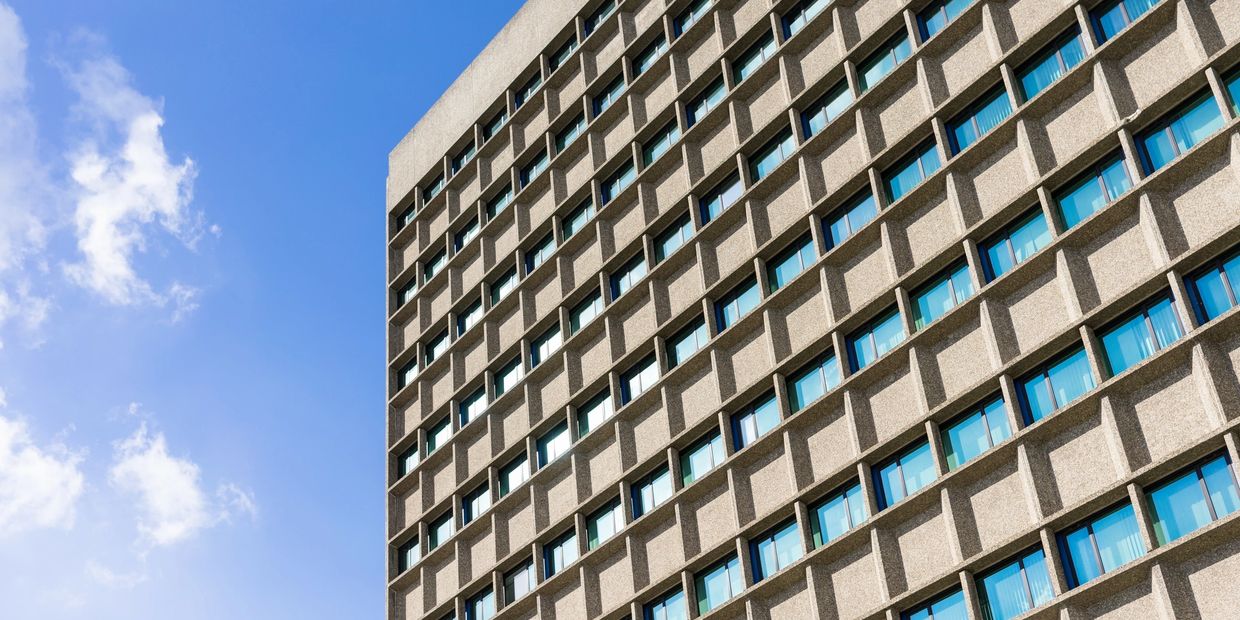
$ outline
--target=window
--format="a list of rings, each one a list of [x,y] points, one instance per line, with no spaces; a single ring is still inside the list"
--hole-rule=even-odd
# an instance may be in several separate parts
[[[463,428],[472,421],[476,419],[485,411],[487,406],[485,389],[480,386],[477,390],[466,397],[459,403],[458,408],[460,420],[460,424]]]
[[[980,603],[985,620],[1009,620],[1050,601],[1055,595],[1050,580],[1045,555],[1041,549],[1037,549],[985,574],[979,580]]]
[[[1072,228],[1087,217],[1105,206],[1128,190],[1132,186],[1124,166],[1124,160],[1118,156],[1093,167],[1085,176],[1057,194],[1056,199],[1066,229]]]
[[[865,225],[877,217],[878,213],[878,206],[872,194],[866,194],[851,202],[847,207],[836,212],[830,220],[827,227],[830,237],[831,247],[835,247],[854,234]]]
[[[667,501],[672,495],[674,491],[671,475],[669,468],[665,465],[641,480],[632,487],[632,495],[633,517],[636,519]]]
[[[923,41],[928,40],[946,27],[946,25],[958,17],[967,8],[972,4],[973,0],[938,0],[920,13],[918,17]]]
[[[776,399],[773,394],[768,394],[732,417],[732,426],[735,450],[739,451],[774,429],[781,422],[781,417]]]
[[[1235,285],[1240,283],[1240,252],[1208,266],[1197,275],[1189,278],[1188,287],[1194,302],[1195,310],[1203,323],[1208,322],[1220,316],[1236,305],[1238,298]]]
[[[602,543],[614,536],[624,525],[622,506],[619,499],[615,499],[598,511],[592,514],[587,520],[587,541],[588,549],[592,550],[596,548]]]
[[[726,457],[722,435],[717,431],[713,431],[707,436],[699,440],[681,453],[680,458],[681,462],[682,486],[687,486],[701,477],[722,463]]]
[[[1070,403],[1096,386],[1086,354],[1082,347],[1033,373],[1019,383],[1018,390],[1027,423],[1036,422],[1052,412]]]
[[[1055,43],[1047,50],[1025,65],[1019,72],[1019,80],[1026,100],[1032,99],[1082,61],[1085,56],[1079,29],[1074,27],[1069,33]]]
[[[562,152],[579,137],[585,126],[585,121],[584,114],[579,114],[555,135],[557,152]]]
[[[463,310],[456,318],[458,338],[479,322],[483,313],[482,301],[480,297]]]
[[[813,509],[812,531],[815,548],[820,547],[839,537],[848,531],[864,522],[867,517],[867,511],[861,487],[857,481],[834,493]]]
[[[416,278],[413,278],[398,290],[397,295],[397,306],[401,307],[408,303],[412,298],[417,289],[417,285]]]
[[[444,176],[441,174],[432,181],[423,192],[423,196],[424,202],[429,202],[440,193],[444,186]]]
[[[793,246],[774,258],[768,269],[768,275],[769,285],[772,292],[784,286],[810,266],[814,261],[816,256],[811,237],[807,236],[796,242]]]
[[[603,300],[598,290],[596,290],[585,299],[570,310],[570,333],[577,333],[582,327],[590,322],[602,312],[603,308]]]
[[[579,555],[577,539],[575,530],[570,530],[562,536],[545,546],[543,551],[545,580],[560,572],[577,560]]]
[[[545,467],[567,453],[572,444],[567,423],[561,422],[537,440],[538,468]]]
[[[624,190],[635,180],[636,174],[636,170],[631,160],[625,162],[622,166],[603,182],[601,190],[602,198],[602,204],[606,205]]]
[[[1221,109],[1213,96],[1203,95],[1183,106],[1171,115],[1137,137],[1137,142],[1145,171],[1151,174],[1208,137],[1222,127],[1224,123]]]
[[[585,36],[588,36],[608,17],[613,13],[616,7],[616,0],[606,0],[585,20],[584,27]]]
[[[550,71],[554,71],[567,62],[577,47],[577,41],[575,33],[559,48],[553,53],[549,59]]]
[[[527,186],[530,182],[541,174],[548,167],[548,154],[546,150],[542,150],[527,164],[520,170],[520,179],[522,187]]]
[[[784,15],[782,19],[785,33],[785,38],[789,38],[804,28],[808,21],[818,14],[829,4],[829,0],[804,0],[800,2]]]
[[[454,175],[461,170],[467,163],[471,161],[476,153],[476,147],[474,142],[470,141],[458,154],[453,157],[452,164],[452,171]]]
[[[675,121],[672,121],[665,126],[654,138],[643,147],[643,159],[644,165],[648,166],[668,151],[671,147],[679,138],[680,134],[679,129]]]
[[[498,112],[482,129],[483,137],[484,141],[489,140],[499,132],[508,120],[507,109]]]
[[[668,49],[668,42],[664,35],[660,34],[657,38],[648,45],[638,56],[633,64],[634,75],[640,75],[650,68]]]
[[[653,386],[659,376],[657,361],[654,355],[650,355],[625,372],[621,377],[621,404],[627,404]]]
[[[446,248],[436,253],[428,260],[424,266],[424,281],[429,281],[440,272],[446,263],[447,257]]]
[[[1236,511],[1240,505],[1235,476],[1225,456],[1217,456],[1159,485],[1149,492],[1153,523],[1157,542],[1164,545],[1192,532]]]
[[[888,508],[931,483],[938,476],[928,441],[923,441],[880,466],[875,474],[879,507],[879,511]]]
[[[594,97],[593,106],[594,116],[597,117],[619,99],[625,87],[625,84],[623,75],[619,75],[606,85],[602,91]]]
[[[1051,237],[1045,218],[1040,210],[1036,210],[1008,227],[991,240],[983,244],[982,251],[983,266],[988,280],[993,280],[1008,272],[1016,265],[1027,259],[1050,243]]]
[[[770,141],[756,154],[750,160],[750,171],[752,182],[756,183],[770,174],[775,168],[792,154],[796,147],[795,139],[790,130],[784,130],[781,134]]]
[[[1240,72],[1234,72],[1227,80],[1226,86],[1233,110],[1236,115],[1240,115]]]
[[[725,95],[725,84],[722,77],[719,77],[686,106],[687,119],[689,126],[696,124],[708,113],[717,107]]]
[[[403,388],[410,384],[417,375],[418,371],[417,359],[415,358],[406,363],[397,373],[397,389]]]
[[[490,287],[491,303],[493,306],[497,304],[515,289],[517,282],[517,273],[515,268],[509,270],[499,277]]]
[[[656,261],[663,261],[676,250],[685,244],[693,235],[693,228],[690,216],[687,212],[679,218],[655,239],[655,253]]]
[[[1008,438],[1011,432],[1004,403],[1000,397],[946,425],[941,431],[948,470],[954,470]]]
[[[517,382],[523,378],[524,371],[520,355],[503,367],[495,374],[494,383],[495,396],[498,398],[514,388]]]
[[[466,602],[465,609],[466,620],[490,620],[495,614],[496,609],[494,595],[493,591],[491,587],[487,587],[483,591],[471,598]]]
[[[536,73],[514,94],[515,104],[517,108],[521,107],[524,103],[531,99],[534,94],[538,91],[542,84],[542,78],[541,73]]]
[[[428,456],[445,445],[451,437],[452,431],[449,417],[445,418],[427,430],[426,441],[426,452]]]
[[[576,412],[579,436],[584,436],[596,429],[613,416],[614,411],[611,394],[608,390],[604,389],[604,391],[592,398],[579,408]]]
[[[745,587],[744,577],[737,557],[734,555],[695,575],[695,588],[697,599],[698,614],[704,614],[726,602],[743,591]]]
[[[595,210],[593,202],[589,199],[585,199],[587,200],[577,207],[564,218],[562,225],[564,239],[567,240],[584,228],[587,223],[595,217]]]
[[[396,226],[397,231],[403,230],[408,225],[413,222],[416,213],[415,210],[414,205],[411,205],[405,209],[397,219]]]
[[[454,235],[454,251],[458,252],[463,249],[467,243],[477,236],[479,229],[479,223],[477,218],[473,218]]]
[[[504,574],[503,583],[504,600],[505,604],[510,604],[529,593],[535,587],[535,576],[534,565],[532,561],[528,560],[509,572]]]
[[[958,589],[953,592],[947,594],[932,602],[924,604],[906,612],[901,616],[902,620],[968,620],[967,608],[962,591]]]
[[[738,174],[734,173],[705,195],[700,201],[701,216],[703,224],[707,223],[718,217],[726,209],[736,202],[744,191]]]
[[[407,448],[407,449],[398,456],[397,463],[397,477],[402,478],[413,470],[420,461],[420,457],[417,444]]]
[[[733,325],[758,306],[762,299],[755,280],[751,278],[731,291],[715,304],[719,331],[723,331]]]
[[[921,330],[973,295],[973,283],[967,264],[961,263],[950,269],[928,284],[913,293],[914,307],[915,329]]]
[[[467,525],[488,510],[491,505],[490,487],[485,484],[465,496],[462,503],[462,514],[463,524]]]
[[[911,55],[911,46],[906,34],[901,34],[886,43],[884,47],[866,59],[861,65],[859,69],[861,92],[868,90],[889,74],[902,62]]]
[[[1134,314],[1103,333],[1101,339],[1111,375],[1117,375],[1172,344],[1181,337],[1182,333],[1171,299],[1164,297],[1137,310]]]
[[[511,187],[505,187],[503,190],[489,200],[486,207],[488,219],[493,219],[499,214],[504,211],[511,201],[512,195]]]
[[[906,336],[898,310],[893,309],[889,313],[874,321],[855,334],[849,337],[849,343],[852,354],[852,371],[858,371],[864,368],[903,342]]]
[[[1115,0],[1102,5],[1090,13],[1098,36],[1100,45],[1113,37],[1157,4],[1159,0]]]
[[[499,495],[502,497],[506,495],[529,479],[530,473],[527,456],[522,453],[519,457],[502,468],[499,473]]]
[[[397,572],[400,574],[405,572],[420,560],[421,554],[420,547],[418,539],[415,534],[413,539],[400,546],[397,551]]]
[[[912,190],[929,176],[939,169],[940,161],[935,144],[931,141],[922,145],[913,153],[884,174],[884,180],[890,201],[895,202]]]
[[[685,328],[671,337],[667,344],[667,354],[669,368],[673,368],[687,359],[694,353],[703,347],[710,340],[706,324],[702,318],[698,318]]]
[[[558,325],[555,325],[541,336],[531,343],[531,367],[535,367],[551,357],[560,347],[562,343],[562,335]]]
[[[793,375],[790,380],[791,387],[790,402],[792,411],[797,412],[804,408],[838,385],[842,380],[840,366],[833,351]]]
[[[454,524],[451,511],[450,510],[438,519],[429,524],[428,531],[428,542],[427,547],[428,551],[432,551],[436,549],[446,542],[454,533]]]
[[[424,355],[425,365],[428,366],[441,356],[447,351],[449,344],[449,333],[445,330],[428,343],[424,351]]]
[[[688,612],[683,591],[677,587],[677,589],[644,606],[643,610],[644,620],[688,620]]]
[[[674,24],[675,35],[680,36],[702,17],[708,11],[711,1],[709,0],[695,0],[690,6],[675,19]]]
[[[547,233],[537,244],[526,253],[526,272],[531,273],[547,260],[553,254],[556,247],[554,237],[552,233]]]
[[[1092,518],[1074,529],[1060,535],[1060,544],[1063,552],[1065,567],[1070,589],[1079,586],[1144,555],[1146,550],[1140,536],[1135,514],[1131,505],[1126,504],[1100,516]]]
[[[947,126],[952,145],[953,153],[958,153],[967,148],[1007,118],[1011,112],[1011,103],[1006,91],[1001,88],[989,94],[981,103],[975,105]]]
[[[802,122],[806,140],[817,134],[831,121],[838,117],[853,101],[852,93],[847,84],[841,82],[820,99],[808,107],[802,114]]]
[[[746,50],[733,64],[734,81],[737,85],[742,82],[755,72],[757,68],[774,54],[776,47],[776,43],[773,36],[769,32]]]
[[[799,531],[795,522],[790,522],[761,536],[750,543],[753,567],[753,580],[757,582],[770,577],[799,559],[804,553]]]
[[[645,257],[639,254],[619,269],[617,273],[611,276],[612,299],[617,299],[630,289],[646,275],[647,270]]]

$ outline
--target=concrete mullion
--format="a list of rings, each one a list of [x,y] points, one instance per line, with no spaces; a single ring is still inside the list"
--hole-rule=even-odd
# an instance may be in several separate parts
[[[988,298],[982,298],[979,303],[979,316],[987,347],[987,352],[990,357],[992,368],[997,369],[1003,367],[1004,361],[995,324],[996,319],[993,315],[997,311],[995,307],[996,302]],[[1005,394],[1005,398],[1010,405],[1014,405],[1014,401],[1007,399]],[[1020,426],[1013,426],[1014,429]]]
[[[1040,179],[1044,173],[1039,163],[1036,154],[1038,147],[1034,145],[1035,140],[1030,131],[1030,120],[1023,115],[1016,119],[1016,144],[1028,179]]]
[[[1099,97],[1106,103],[1100,107],[1103,114],[1108,117],[1109,126],[1117,126],[1124,116],[1119,109],[1110,86],[1103,63],[1098,62],[1093,65],[1093,79],[1095,92],[1099,93]]]
[[[891,588],[889,572],[886,565],[887,561],[884,555],[884,549],[885,545],[877,527],[870,528],[870,533],[872,552],[875,564],[875,568],[878,579],[878,592],[880,600],[885,604],[891,602]]]
[[[1157,540],[1145,493],[1142,487],[1135,483],[1130,483],[1125,487],[1137,521],[1139,533],[1145,547],[1146,554],[1158,548]]]
[[[1055,250],[1056,268],[1056,279],[1069,319],[1074,322],[1078,321],[1085,315],[1080,302],[1080,298],[1077,294],[1077,289],[1070,266],[1066,248],[1062,246]]]
[[[1177,618],[1174,607],[1174,599],[1163,571],[1163,566],[1161,562],[1155,562],[1150,566],[1151,578],[1151,591],[1157,603],[1159,620],[1173,620]]]
[[[1201,327],[1199,320],[1189,301],[1190,297],[1183,277],[1177,270],[1171,270],[1166,274],[1172,294],[1174,306],[1181,325],[1186,334],[1192,332]]]
[[[859,397],[854,389],[846,389],[844,394],[845,406],[845,414],[848,420],[850,435],[853,445],[854,453],[859,454],[863,453],[866,446],[861,435],[861,426],[858,419],[859,411],[862,407],[857,404]]]
[[[1060,595],[1067,593],[1069,589],[1066,571],[1056,534],[1048,528],[1044,527],[1038,530],[1041,546],[1046,559],[1046,563],[1055,594]]]
[[[1233,474],[1240,475],[1237,471],[1240,460],[1240,439],[1237,438],[1237,434],[1234,430],[1227,433],[1223,436],[1227,454],[1230,461],[1229,466],[1233,469]]]
[[[1038,198],[1038,205],[1053,237],[1057,238],[1066,233],[1066,228],[1055,206],[1055,201],[1049,190],[1043,185],[1039,185],[1036,189],[1036,194]]]
[[[947,543],[952,555],[951,559],[954,564],[959,564],[964,558],[961,542],[960,530],[962,526],[956,517],[952,499],[952,494],[947,485],[942,485],[939,492],[941,509],[945,524],[945,534],[947,538]]]
[[[1138,198],[1139,202],[1139,224],[1146,244],[1156,267],[1163,268],[1171,262],[1170,252],[1165,241],[1166,237],[1162,232],[1149,192],[1142,192]]]
[[[964,204],[961,195],[961,187],[964,182],[960,174],[953,169],[949,169],[944,176],[947,202],[957,229],[955,234],[962,235],[969,229],[968,217],[965,212]]]
[[[1186,50],[1190,50],[1196,56],[1190,63],[1194,65],[1204,62],[1210,57],[1210,53],[1200,35],[1201,27],[1196,16],[1186,0],[1176,0],[1176,23],[1183,43]]]
[[[863,498],[866,503],[867,520],[876,516],[879,512],[877,498],[877,490],[868,464],[862,461],[858,461],[856,465],[856,471]]]
[[[1125,125],[1118,130],[1118,137],[1123,155],[1125,167],[1134,185],[1146,177],[1145,170],[1140,164],[1139,152],[1136,146],[1132,131]]]
[[[901,274],[901,270],[899,265],[895,248],[896,240],[896,234],[893,230],[893,225],[890,221],[886,219],[880,222],[880,235],[885,254],[886,264],[891,281],[899,281]]]
[[[1098,46],[1092,22],[1086,9],[1081,3],[1077,2],[1072,8],[1076,20],[1086,57],[1090,57],[1094,55]]]
[[[1211,93],[1220,109],[1223,118],[1226,123],[1236,118],[1235,112],[1232,106],[1229,102],[1229,94],[1218,71],[1215,67],[1211,66],[1206,68],[1205,74],[1210,88]]]
[[[1131,475],[1133,469],[1125,447],[1123,435],[1120,426],[1113,397],[1107,395],[1100,400],[1099,412],[1103,430],[1106,436],[1107,445],[1110,450],[1117,478],[1123,479]]]
[[[1215,426],[1219,427],[1227,424],[1228,420],[1226,412],[1227,410],[1218,391],[1218,384],[1204,344],[1196,341],[1192,346],[1192,358],[1191,365],[1193,378],[1200,398],[1204,407],[1210,415]]]
[[[992,60],[1002,58],[1006,50],[1005,49],[998,33],[999,28],[996,23],[997,18],[994,11],[997,11],[996,5],[989,3],[983,3],[982,9],[982,32],[987,44]]]
[[[1028,444],[1022,443],[1017,445],[1017,466],[1029,512],[1033,522],[1040,522],[1046,517],[1045,512],[1042,508],[1042,502],[1039,496],[1036,479],[1028,451]]]
[[[1106,381],[1108,375],[1105,352],[1100,340],[1094,330],[1087,325],[1081,325],[1079,329],[1080,336],[1096,387]]]
[[[963,570],[959,572],[960,586],[964,596],[966,606],[968,610],[968,617],[979,619],[987,617],[983,614],[980,596],[978,592],[976,580],[971,572],[967,570]]]

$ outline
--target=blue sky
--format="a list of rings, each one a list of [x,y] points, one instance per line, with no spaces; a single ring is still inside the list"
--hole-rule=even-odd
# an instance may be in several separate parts
[[[387,153],[521,4],[515,0],[328,2],[170,2],[158,0],[0,0],[0,535],[0,606],[8,620],[98,619],[381,618],[384,602],[384,186]]]

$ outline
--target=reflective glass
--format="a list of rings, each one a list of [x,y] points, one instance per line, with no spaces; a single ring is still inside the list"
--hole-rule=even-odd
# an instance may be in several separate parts
[[[911,54],[911,46],[906,36],[890,43],[887,47],[864,62],[860,69],[861,91],[867,90],[876,84]]]
[[[815,520],[814,543],[816,547],[821,546],[837,538],[864,521],[866,517],[866,510],[860,484],[853,484],[850,488],[831,497],[816,508],[815,513]]]
[[[1010,620],[1033,608],[1049,602],[1054,596],[1043,551],[1038,549],[980,579],[981,587],[983,617],[987,620]]]
[[[1031,64],[1019,77],[1026,100],[1031,99],[1057,80],[1069,70],[1076,66],[1085,56],[1079,33],[1076,33],[1057,48],[1049,52],[1039,60]]]
[[[867,195],[853,206],[840,214],[830,222],[828,229],[831,237],[832,246],[838,245],[876,217],[878,213],[877,203],[872,195]]]
[[[1002,399],[990,403],[986,407],[967,416],[943,430],[944,446],[949,470],[953,470],[1006,439],[1010,434],[1010,429]]]
[[[698,614],[704,614],[725,602],[740,593],[744,588],[744,579],[738,560],[735,556],[700,574],[696,578],[696,588],[698,600]]]
[[[779,256],[774,260],[769,272],[769,283],[772,291],[779,289],[805,270],[815,260],[815,254],[812,239],[807,237],[802,240],[799,246]]]
[[[719,432],[714,432],[711,436],[693,445],[681,456],[682,474],[682,484],[686,486],[699,478],[719,464],[726,458],[722,436]]]
[[[935,145],[931,143],[923,147],[922,151],[914,158],[905,162],[901,167],[893,171],[888,171],[886,175],[886,183],[889,197],[892,202],[896,201],[920,184],[926,177],[938,170],[940,163]]]
[[[754,545],[754,582],[760,581],[771,576],[799,559],[804,553],[796,523],[789,524],[757,541]]]
[[[809,368],[794,376],[791,380],[792,385],[791,408],[793,412],[798,411],[819,398],[839,384],[841,380],[841,372],[837,358],[832,354],[826,358],[815,363]]]
[[[733,427],[737,450],[742,449],[767,433],[780,423],[780,415],[778,406],[773,396],[768,396],[764,401],[754,405],[743,412],[734,416],[733,421]]]
[[[839,116],[841,112],[849,106],[853,100],[852,93],[846,84],[840,84],[808,109],[803,115],[806,140],[818,133],[832,120]]]
[[[1064,221],[1065,228],[1070,228],[1102,208],[1129,188],[1130,184],[1121,159],[1116,159],[1106,164],[1060,196],[1057,201]]]
[[[904,614],[907,620],[968,620],[967,609],[962,591],[957,591],[934,602]]]
[[[1038,212],[1012,229],[999,239],[986,246],[985,251],[991,279],[997,278],[1010,270],[1050,243],[1051,236],[1044,217]]]

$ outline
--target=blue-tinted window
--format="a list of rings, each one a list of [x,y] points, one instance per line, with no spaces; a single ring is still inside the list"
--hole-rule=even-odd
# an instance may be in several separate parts
[[[833,352],[811,363],[808,367],[800,370],[790,378],[790,402],[792,411],[797,412],[824,395],[839,384],[842,380],[841,371],[838,360]]]
[[[474,142],[470,141],[458,154],[453,157],[452,164],[452,171],[454,175],[461,170],[469,161],[471,161],[476,153],[476,147]]]
[[[813,509],[813,539],[815,548],[825,545],[865,521],[867,514],[864,497],[859,483],[854,482],[830,496]]]
[[[654,472],[632,485],[632,506],[634,520],[670,499],[674,491],[670,469],[665,465]]]
[[[1170,298],[1164,298],[1140,309],[1134,314],[1103,333],[1101,339],[1111,375],[1117,375],[1179,339],[1182,334],[1177,316]]]
[[[603,299],[598,290],[595,290],[588,296],[570,310],[570,333],[575,333],[591,321],[601,313],[603,308]]]
[[[636,169],[631,161],[626,161],[622,166],[603,182],[601,189],[602,204],[606,205],[630,185],[636,179]]]
[[[571,237],[584,228],[587,223],[595,217],[595,209],[592,200],[588,199],[571,212],[564,218],[562,223],[563,235],[566,240]]]
[[[1019,73],[1019,79],[1025,99],[1030,100],[1081,62],[1086,55],[1082,44],[1079,28],[1074,27],[1066,36],[1055,43],[1047,50],[1024,66]]]
[[[579,556],[578,544],[575,529],[570,531],[546,545],[543,550],[545,579],[551,577],[560,572],[577,560]]]
[[[447,255],[445,247],[428,259],[423,268],[424,274],[424,281],[428,281],[438,274],[447,261]]]
[[[734,289],[716,303],[716,311],[719,331],[725,330],[737,322],[755,308],[761,302],[761,296],[755,280],[750,279]]]
[[[599,427],[614,415],[614,410],[610,391],[606,389],[597,395],[577,409],[576,413],[579,436],[583,437]]]
[[[544,149],[520,170],[520,181],[523,187],[527,185],[544,171],[545,171],[548,165],[548,155]]]
[[[1236,305],[1238,301],[1236,285],[1240,285],[1240,254],[1236,254],[1208,266],[1197,275],[1189,279],[1189,287],[1199,319],[1204,323],[1212,320],[1226,312]]]
[[[482,132],[484,141],[489,140],[497,134],[507,122],[508,118],[507,110],[505,109],[497,113],[487,124],[483,126]]]
[[[710,7],[711,0],[695,0],[691,5],[674,20],[674,31],[676,36],[680,36],[695,23],[700,20]]]
[[[687,486],[701,477],[719,465],[725,460],[726,456],[722,435],[718,431],[714,431],[706,437],[698,441],[682,452],[680,456],[681,462],[682,486]]]
[[[921,183],[926,178],[940,168],[940,161],[935,142],[928,142],[917,149],[913,154],[906,158],[884,173],[884,181],[890,202],[895,202]]]
[[[624,518],[621,501],[617,498],[587,518],[587,543],[588,549],[594,549],[607,540],[611,538],[625,526]]]
[[[749,445],[776,427],[780,422],[780,415],[778,404],[773,395],[768,394],[743,410],[732,416],[732,421],[735,449],[739,450]]]
[[[490,620],[495,614],[496,607],[493,589],[488,586],[485,590],[471,598],[466,603],[465,608],[466,620]]]
[[[750,159],[750,170],[752,182],[756,183],[767,176],[795,150],[796,143],[791,131],[786,130],[768,143]]]
[[[1218,456],[1207,461],[1160,484],[1149,492],[1153,524],[1157,541],[1160,545],[1164,545],[1205,526],[1236,511],[1240,505],[1235,476],[1226,457]]]
[[[633,65],[634,75],[640,75],[650,68],[668,49],[668,42],[664,36],[660,33],[638,56],[634,61]]]
[[[655,261],[663,261],[676,250],[683,246],[693,235],[693,226],[690,216],[686,213],[679,218],[655,239]]]
[[[1055,595],[1051,582],[1044,552],[1037,549],[987,573],[978,580],[983,615],[986,620],[1009,620],[1050,601]]]
[[[537,440],[536,445],[539,468],[545,467],[567,453],[572,444],[567,423],[561,422]]]
[[[934,601],[922,605],[906,612],[902,616],[902,620],[968,620],[967,608],[962,591],[958,590],[943,596]]]
[[[445,183],[443,175],[441,174],[432,181],[423,192],[423,198],[425,202],[431,201],[442,189]]]
[[[938,475],[928,441],[923,441],[882,465],[876,470],[875,475],[879,505],[879,510],[886,509],[933,482]]]
[[[1018,387],[1026,420],[1029,423],[1036,422],[1054,411],[1067,405],[1095,387],[1095,383],[1084,348],[1079,348],[1071,353],[1029,375],[1020,382]]]
[[[967,265],[962,263],[952,268],[928,284],[913,293],[915,328],[920,330],[972,296],[974,292],[971,275]]]
[[[420,461],[420,457],[419,446],[415,444],[411,446],[399,455],[397,461],[397,477],[402,478],[413,470]]]
[[[972,4],[973,0],[938,0],[920,13],[918,19],[921,28],[923,40],[927,40],[945,28],[947,24],[954,20],[967,8]]]
[[[454,250],[459,252],[470,241],[477,236],[479,229],[479,223],[477,218],[472,218],[467,224],[455,233],[454,238]]]
[[[547,260],[554,252],[556,247],[554,236],[550,232],[526,253],[526,273],[532,272]]]
[[[847,83],[840,83],[820,99],[808,107],[802,114],[802,122],[806,140],[818,133],[832,120],[838,117],[853,101],[852,91],[848,87]]]
[[[757,68],[774,54],[776,47],[776,43],[772,34],[768,33],[755,43],[733,64],[734,82],[738,84],[742,82],[755,72]]]
[[[519,108],[535,94],[542,85],[542,78],[541,73],[535,73],[514,95],[515,105]]]
[[[1206,95],[1190,102],[1150,129],[1137,136],[1137,142],[1145,171],[1151,173],[1159,169],[1211,135],[1223,126],[1224,121],[1220,107],[1213,96]]]
[[[697,123],[709,112],[717,107],[726,93],[724,79],[720,76],[686,106],[687,121],[690,127]]]
[[[703,197],[700,201],[700,207],[703,224],[707,223],[718,217],[725,209],[734,204],[743,192],[743,188],[739,175],[732,174]]]
[[[1084,176],[1055,196],[1064,222],[1065,229],[1071,228],[1089,216],[1101,209],[1131,188],[1131,182],[1125,169],[1123,157],[1115,157],[1095,166]]]
[[[1234,114],[1240,115],[1240,72],[1237,72],[1228,78],[1226,87]]]
[[[1117,0],[1099,6],[1090,13],[1101,44],[1112,38],[1121,31],[1156,5],[1159,0]]]
[[[657,381],[659,377],[659,369],[655,355],[650,355],[621,375],[621,405],[626,404],[634,399],[652,387]]]
[[[616,10],[616,0],[605,0],[590,16],[585,19],[584,28],[585,35],[588,36],[608,17]]]
[[[481,387],[474,392],[462,399],[458,406],[458,412],[460,420],[460,425],[463,427],[479,417],[485,410],[487,405],[485,390]]]
[[[528,560],[516,568],[504,574],[502,588],[505,606],[510,604],[526,595],[535,588],[536,580],[534,566],[532,560]]]
[[[789,522],[750,542],[752,559],[754,581],[758,582],[771,576],[790,565],[802,557],[804,550],[799,531],[795,522]]]
[[[784,15],[782,19],[786,38],[791,37],[802,29],[815,16],[829,5],[830,0],[802,0]]]
[[[1100,516],[1094,517],[1079,526],[1060,535],[1069,587],[1079,586],[1120,567],[1144,555],[1147,551],[1139,534],[1139,528],[1132,505],[1126,504]]]
[[[585,121],[584,114],[579,114],[562,129],[556,135],[556,142],[557,152],[562,152],[580,136],[585,126]]]
[[[506,208],[510,204],[512,196],[511,187],[506,187],[490,199],[487,204],[487,209],[488,219],[493,219]]]
[[[593,106],[593,110],[596,117],[618,100],[626,85],[624,79],[624,75],[617,75],[599,94],[594,97]]]
[[[698,608],[698,614],[704,614],[717,607],[734,597],[744,590],[744,578],[738,558],[734,555],[695,575],[695,580]]]
[[[658,599],[645,605],[643,610],[644,620],[688,620],[688,608],[683,591],[678,588],[676,590],[664,595]]]
[[[431,522],[428,526],[427,543],[427,550],[432,551],[446,542],[454,534],[455,530],[452,511],[450,510],[436,520]]]
[[[660,157],[670,149],[680,137],[679,128],[674,120],[667,125],[653,138],[643,147],[643,159],[644,165],[648,166]]]
[[[611,277],[612,298],[617,299],[630,289],[647,274],[647,266],[644,256],[638,255],[623,266],[614,274]]]
[[[1006,91],[1000,89],[989,94],[983,101],[972,108],[959,118],[951,122],[948,127],[954,153],[959,153],[975,142],[1008,117],[1011,112],[1011,103]]]
[[[1042,212],[1038,210],[1019,220],[1000,233],[994,238],[984,244],[982,253],[987,279],[993,280],[1008,272],[1016,265],[1027,259],[1050,243],[1051,235]]]
[[[911,45],[906,35],[902,34],[884,44],[883,48],[866,59],[859,68],[860,87],[862,92],[870,89],[911,55]]]
[[[1010,437],[1011,432],[1003,400],[998,398],[947,425],[941,431],[948,469],[952,471]]]
[[[867,194],[862,197],[853,201],[849,206],[836,212],[828,222],[828,230],[832,247],[838,245],[854,234],[862,227],[877,217],[878,213],[878,206],[872,194]]]
[[[671,337],[667,344],[667,354],[669,368],[677,366],[705,345],[709,339],[709,335],[705,321],[701,317]]]
[[[864,368],[886,353],[902,343],[906,337],[905,331],[898,311],[893,309],[887,314],[874,321],[849,337],[849,344],[851,351],[851,366],[854,371]]]
[[[568,40],[550,56],[549,60],[550,70],[554,72],[568,60],[577,47],[577,39],[574,33]]]
[[[768,280],[771,291],[778,290],[808,268],[814,261],[816,257],[812,237],[806,236],[793,244],[793,246],[774,258],[768,266]]]

